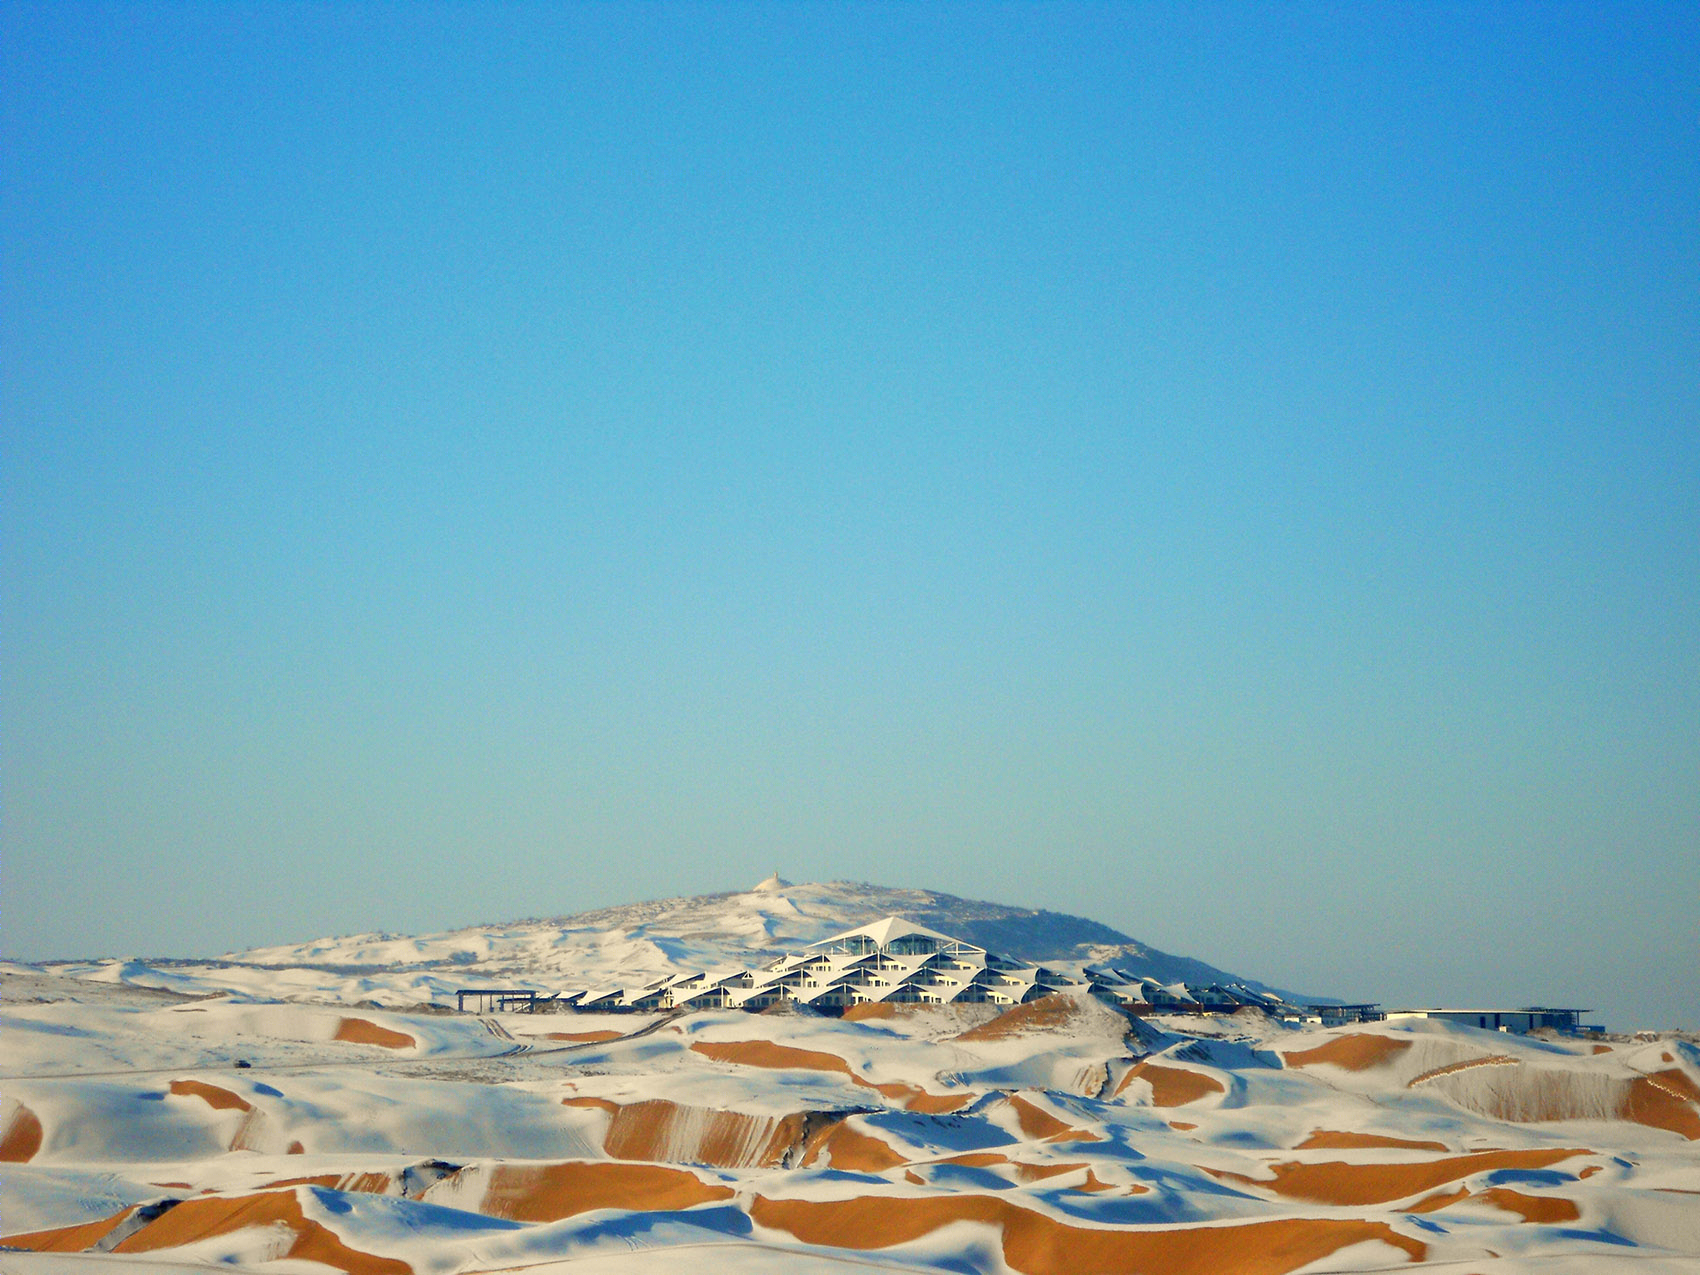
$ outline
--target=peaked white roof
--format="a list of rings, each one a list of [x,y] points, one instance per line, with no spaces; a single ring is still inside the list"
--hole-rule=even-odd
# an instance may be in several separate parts
[[[895,916],[889,916],[881,920],[831,937],[811,945],[812,948],[825,947],[856,937],[869,937],[882,949],[895,939],[912,935],[931,938],[946,943],[958,944],[978,950],[975,945]]]

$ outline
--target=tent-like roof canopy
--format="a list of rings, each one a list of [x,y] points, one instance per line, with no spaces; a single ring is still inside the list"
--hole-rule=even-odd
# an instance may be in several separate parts
[[[852,940],[860,938],[870,939],[878,949],[885,949],[897,939],[916,937],[934,940],[940,946],[979,952],[985,950],[964,941],[895,916],[889,916],[871,924],[836,935],[811,945],[810,948],[828,948],[849,946]]]

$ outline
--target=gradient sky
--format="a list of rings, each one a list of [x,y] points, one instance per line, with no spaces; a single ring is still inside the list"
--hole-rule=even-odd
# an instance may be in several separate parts
[[[1285,986],[1382,1002],[1594,1005],[1613,1028],[1700,1024],[1700,11],[1688,5],[10,4],[1,7],[4,947],[11,956],[188,955],[366,929],[414,932],[788,879],[867,879],[1085,914],[1160,946]]]

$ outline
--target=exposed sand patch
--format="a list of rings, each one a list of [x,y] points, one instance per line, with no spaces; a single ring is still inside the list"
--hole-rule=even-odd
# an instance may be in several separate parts
[[[1519,1123],[1583,1120],[1598,1121],[1625,1120],[1675,1132],[1691,1140],[1700,1139],[1700,1090],[1680,1068],[1627,1079],[1576,1067],[1532,1065],[1501,1055],[1471,1059],[1427,1072],[1408,1083],[1438,1091],[1459,1106],[1497,1120]]]
[[[576,1043],[598,1043],[621,1038],[622,1033],[611,1030],[599,1030],[588,1032],[575,1033],[561,1032],[551,1032],[546,1034],[545,1038],[551,1040]]]
[[[352,1249],[322,1224],[305,1217],[294,1191],[285,1190],[230,1197],[202,1197],[180,1202],[118,1243],[112,1251],[118,1254],[138,1254],[173,1248],[248,1228],[282,1224],[294,1237],[284,1257],[320,1263],[355,1275],[413,1275],[408,1263]],[[74,1227],[8,1237],[6,1242],[12,1247],[61,1253],[86,1251],[134,1214],[134,1207],[103,1220]]]
[[[936,1095],[910,1085],[899,1083],[871,1084],[852,1074],[851,1079],[859,1085],[875,1089],[887,1098],[898,1102],[908,1110],[923,1114],[946,1114],[956,1111],[969,1104],[975,1096],[971,1093],[961,1093]]]
[[[605,1111],[611,1115],[618,1115],[621,1109],[620,1104],[604,1098],[591,1096],[569,1096],[561,1099],[562,1105],[573,1107],[600,1109]]]
[[[790,1149],[804,1140],[805,1118],[801,1113],[775,1117],[683,1105],[658,1098],[618,1107],[603,1144],[608,1155],[618,1160],[703,1164],[724,1167],[772,1167],[780,1165]]]
[[[1027,1138],[1052,1142],[1083,1141],[1102,1141],[1100,1135],[1071,1126],[1018,1095],[1011,1095],[1007,1101],[1015,1111],[1021,1131]]]
[[[72,1226],[6,1236],[2,1240],[7,1247],[37,1252],[80,1253],[89,1249],[131,1216],[136,1209],[132,1206],[104,1219]]]
[[[1408,1140],[1390,1136],[1318,1129],[1295,1148],[1300,1150],[1323,1149],[1392,1148],[1431,1151],[1445,1153],[1451,1149],[1445,1144],[1431,1141]]]
[[[1492,1188],[1480,1193],[1478,1198],[1494,1206],[1519,1215],[1523,1221],[1542,1224],[1557,1224],[1578,1221],[1581,1212],[1573,1201],[1559,1196],[1535,1196],[1504,1188]]]
[[[179,1204],[119,1243],[113,1251],[122,1254],[148,1252],[175,1247],[250,1227],[284,1223],[295,1237],[285,1257],[321,1263],[356,1275],[413,1275],[409,1263],[352,1249],[324,1225],[305,1217],[293,1190],[234,1197],[197,1198]]]
[[[1700,1099],[1700,1092],[1683,1071],[1674,1069],[1647,1076],[1638,1076],[1631,1083],[1621,1109],[1623,1118],[1648,1126],[1673,1131],[1690,1140],[1700,1140],[1700,1112],[1695,1105]]]
[[[21,1163],[31,1161],[40,1150],[45,1136],[39,1119],[31,1109],[19,1103],[15,1108],[0,1139],[0,1162]]]
[[[1437,1211],[1469,1198],[1470,1194],[1467,1188],[1461,1187],[1451,1191],[1441,1192],[1430,1195],[1415,1204],[1407,1206],[1404,1211],[1412,1213],[1425,1213]]]
[[[1195,1130],[1199,1127],[1196,1123],[1184,1121],[1169,1121],[1169,1127],[1177,1131],[1187,1132]]]
[[[238,1110],[249,1113],[255,1109],[246,1099],[224,1088],[197,1080],[176,1080],[171,1082],[168,1090],[174,1095],[200,1097],[216,1110]]]
[[[1613,1052],[1613,1046],[1606,1044],[1601,1044],[1595,1043],[1592,1048],[1592,1053],[1596,1055]]]
[[[632,1211],[678,1210],[709,1202],[730,1199],[734,1193],[728,1186],[706,1183],[687,1170],[654,1165],[598,1162],[566,1162],[546,1165],[498,1164],[492,1168],[480,1211],[492,1216],[525,1222],[550,1222],[592,1210],[608,1208]]]
[[[767,1041],[754,1040],[731,1042],[692,1042],[691,1050],[716,1061],[768,1069],[794,1069],[818,1071],[845,1075],[857,1085],[874,1090],[912,1110],[926,1114],[945,1114],[959,1109],[972,1101],[973,1094],[934,1095],[908,1084],[871,1082],[857,1075],[846,1059],[834,1054],[782,1045]]]
[[[879,1173],[908,1163],[907,1158],[881,1139],[859,1132],[840,1120],[830,1125],[809,1140],[801,1160],[803,1167],[817,1164],[824,1158],[829,1167],[860,1172]]]
[[[366,1019],[354,1017],[345,1017],[340,1020],[334,1039],[343,1042],[373,1045],[391,1049],[415,1048],[418,1042],[410,1035],[385,1028]]]
[[[1067,1163],[1035,1163],[1011,1161],[1018,1180],[1024,1183],[1039,1181],[1088,1168],[1085,1162]]]
[[[1648,1078],[1651,1083],[1687,1101],[1700,1102],[1700,1087],[1681,1069],[1674,1068],[1651,1074]]]
[[[1226,1093],[1224,1086],[1212,1076],[1184,1068],[1165,1066],[1146,1061],[1129,1070],[1117,1087],[1116,1094],[1121,1094],[1136,1079],[1147,1081],[1152,1090],[1154,1106],[1169,1107],[1184,1105],[1213,1094]]]
[[[945,1005],[928,1003],[878,1002],[864,1002],[846,1008],[841,1017],[843,1021],[854,1022],[928,1016],[961,1020],[972,1018],[987,1008],[981,1005]]]
[[[1412,1041],[1368,1033],[1349,1033],[1308,1050],[1283,1052],[1281,1056],[1288,1067],[1300,1068],[1326,1063],[1350,1071],[1363,1071],[1382,1065],[1410,1048]]]
[[[999,1040],[1018,1035],[1063,1030],[1074,1024],[1082,1015],[1082,1004],[1074,997],[1059,992],[1010,1008],[989,1021],[959,1034],[955,1039],[966,1042]]]
[[[1212,1169],[1213,1176],[1272,1191],[1282,1196],[1344,1206],[1382,1204],[1419,1194],[1478,1173],[1507,1168],[1540,1169],[1574,1156],[1593,1154],[1585,1149],[1535,1149],[1496,1151],[1406,1163],[1283,1162],[1272,1166],[1273,1180],[1256,1179]]]
[[[263,1189],[278,1189],[299,1186],[316,1186],[334,1189],[350,1189],[342,1185],[345,1178],[357,1176],[353,1174],[346,1175],[331,1173],[287,1178],[266,1182]],[[176,1185],[182,1189],[190,1189],[190,1183],[160,1185]]]
[[[849,1076],[855,1075],[846,1060],[834,1054],[781,1045],[769,1041],[753,1040],[732,1042],[693,1042],[689,1049],[717,1061],[768,1069],[799,1069],[840,1073]]]
[[[939,1158],[926,1163],[938,1164],[961,1165],[971,1167],[987,1167],[1015,1163],[1007,1156],[999,1152],[982,1151],[963,1153]]]
[[[1355,1220],[1287,1219],[1258,1223],[1179,1227],[1160,1230],[1118,1230],[1073,1226],[991,1196],[914,1197],[861,1197],[836,1201],[774,1200],[756,1196],[749,1211],[757,1224],[788,1232],[804,1243],[867,1250],[911,1242],[953,1222],[977,1222],[1001,1228],[1004,1260],[1021,1275],[1075,1275],[1090,1271],[1159,1271],[1167,1275],[1282,1275],[1352,1244],[1378,1239],[1422,1260],[1428,1246],[1395,1232],[1386,1223]]]

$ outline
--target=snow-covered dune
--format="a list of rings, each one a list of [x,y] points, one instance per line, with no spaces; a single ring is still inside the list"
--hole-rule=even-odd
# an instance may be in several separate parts
[[[757,951],[802,946],[860,918],[833,886],[780,889],[416,939],[369,936],[245,954],[222,964],[164,962],[1,967],[0,1272],[175,1271],[215,1265],[296,1275],[333,1268],[357,1275],[448,1274],[556,1266],[564,1273],[670,1271],[687,1261],[710,1271],[1303,1272],[1422,1268],[1483,1273],[1690,1272],[1700,1268],[1700,1050],[1686,1040],[1538,1040],[1420,1020],[1329,1029],[1283,1025],[1263,1016],[1134,1018],[1083,993],[1016,1005],[865,1005],[839,1019],[798,1012],[451,1014],[415,993],[441,970],[589,978],[624,974],[622,962],[743,964]]]

